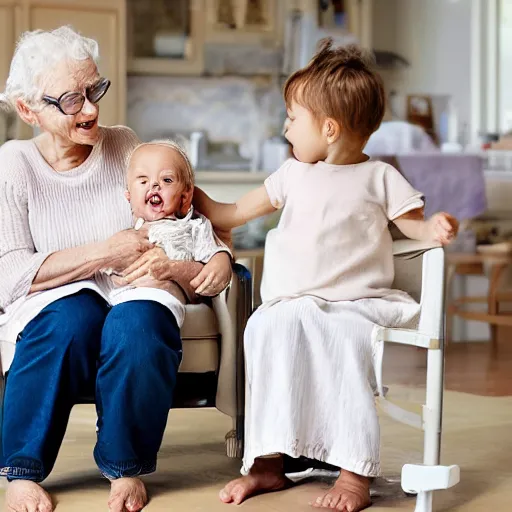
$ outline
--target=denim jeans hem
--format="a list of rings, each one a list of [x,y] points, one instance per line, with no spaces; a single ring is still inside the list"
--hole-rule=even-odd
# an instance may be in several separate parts
[[[155,472],[156,468],[156,458],[143,460],[133,460],[117,462],[105,462],[99,454],[97,449],[94,449],[94,455],[95,461],[103,476],[110,480],[114,480],[125,477],[137,477]]]
[[[44,481],[44,475],[42,471],[34,469],[19,467],[10,466],[0,467],[0,477],[6,477],[9,482],[15,480],[29,480],[38,483]]]

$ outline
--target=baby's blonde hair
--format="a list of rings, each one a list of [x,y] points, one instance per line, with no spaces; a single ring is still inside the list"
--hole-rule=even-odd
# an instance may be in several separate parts
[[[180,178],[183,182],[187,190],[193,188],[195,184],[194,172],[186,150],[179,142],[171,139],[157,139],[150,141],[141,143],[133,149],[128,162],[128,169],[132,158],[136,151],[142,147],[151,145],[165,147],[177,151],[185,163],[185,172],[182,172]]]

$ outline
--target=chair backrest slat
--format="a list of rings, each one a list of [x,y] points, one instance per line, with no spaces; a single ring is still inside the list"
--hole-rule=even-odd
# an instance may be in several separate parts
[[[420,302],[421,297],[422,277],[422,267],[423,257],[419,256],[414,258],[409,259],[398,257],[394,257],[395,267],[395,276],[393,284],[393,288],[405,291],[417,301]]]

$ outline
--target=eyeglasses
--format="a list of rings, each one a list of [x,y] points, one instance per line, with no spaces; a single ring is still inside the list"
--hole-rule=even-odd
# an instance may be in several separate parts
[[[46,95],[42,97],[42,100],[49,104],[54,106],[60,110],[60,112],[66,115],[74,115],[78,113],[82,110],[86,98],[92,103],[98,103],[108,90],[111,83],[107,78],[101,78],[97,83],[90,86],[85,89],[85,95],[78,92],[67,92],[63,94],[57,99]]]

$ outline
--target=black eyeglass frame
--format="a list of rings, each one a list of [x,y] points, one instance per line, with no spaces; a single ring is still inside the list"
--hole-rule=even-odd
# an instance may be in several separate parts
[[[92,103],[96,104],[104,97],[109,88],[111,84],[110,80],[106,78],[101,78],[97,83],[86,88],[85,94],[71,91],[63,93],[59,98],[55,98],[50,96],[44,95],[41,99],[47,103],[47,104],[55,106],[62,114],[67,115],[75,115],[79,113],[83,107],[86,98]],[[70,113],[65,112],[61,106],[61,102],[64,97],[71,94],[78,94],[82,97],[82,101],[80,107],[76,112]],[[92,101],[89,96],[91,88],[99,86],[101,84],[105,84],[105,87],[100,97],[96,101]]]

